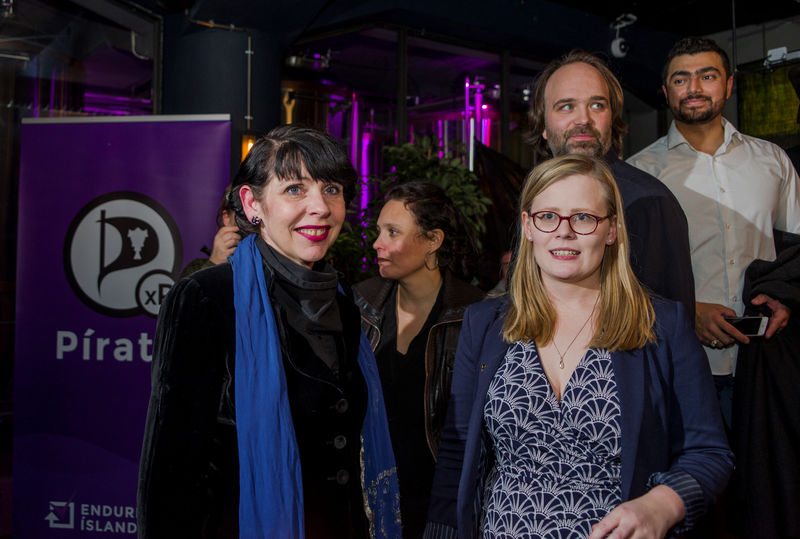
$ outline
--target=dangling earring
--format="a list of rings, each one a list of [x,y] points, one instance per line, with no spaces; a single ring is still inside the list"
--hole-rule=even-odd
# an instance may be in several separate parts
[[[432,271],[436,270],[439,266],[438,255],[434,253],[433,252],[434,256],[435,265],[431,268],[428,262],[428,256],[433,253],[431,252],[426,253],[426,254],[424,258],[424,264],[427,269],[431,271]]]
[[[253,216],[251,219],[251,223],[256,226],[258,226],[259,225],[261,221],[259,217],[257,216]]]

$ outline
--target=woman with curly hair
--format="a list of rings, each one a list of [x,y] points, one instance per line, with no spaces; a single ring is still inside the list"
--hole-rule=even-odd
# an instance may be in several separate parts
[[[403,535],[406,539],[421,536],[424,530],[436,454],[443,424],[457,340],[465,306],[483,299],[483,292],[461,280],[474,252],[474,244],[465,218],[441,187],[429,182],[410,182],[393,187],[387,194],[378,221],[379,236],[374,243],[381,275],[356,285],[357,301],[362,313],[362,325],[375,352],[385,398],[390,431],[397,462],[403,520]]]

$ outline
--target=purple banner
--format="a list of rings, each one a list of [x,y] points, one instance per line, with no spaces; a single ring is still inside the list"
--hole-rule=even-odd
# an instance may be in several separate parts
[[[152,117],[63,121],[30,121],[23,124],[20,176],[15,371],[13,483],[13,534],[14,538],[136,536],[135,507],[138,464],[149,392],[155,318],[161,301],[188,260],[202,256],[199,248],[212,245],[217,207],[229,178],[230,124],[227,116]]]

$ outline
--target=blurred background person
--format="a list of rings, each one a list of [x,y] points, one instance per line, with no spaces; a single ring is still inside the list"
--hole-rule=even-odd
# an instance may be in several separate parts
[[[499,279],[495,286],[489,291],[488,295],[491,296],[499,295],[505,293],[507,288],[507,278],[511,261],[512,253],[511,251],[503,251],[499,261]]]
[[[509,276],[509,271],[512,264],[512,259],[514,247],[518,241],[516,227],[512,225],[511,229],[507,231],[504,247],[499,260],[499,279],[493,288],[488,292],[487,297],[494,297],[506,293]]]
[[[397,479],[375,360],[361,330],[358,310],[347,287],[323,258],[340,231],[357,176],[346,155],[331,136],[312,129],[289,126],[276,128],[256,142],[232,182],[232,201],[238,226],[246,235],[228,262],[195,273],[175,285],[161,306],[154,346],[151,395],[141,460],[138,499],[139,537],[304,537],[309,538],[398,537],[400,532]]]
[[[200,250],[210,256],[206,258],[196,258],[189,262],[179,276],[179,280],[201,269],[225,262],[228,257],[232,255],[242,236],[235,221],[235,215],[229,199],[230,185],[225,190],[216,217],[216,222],[218,229],[215,235],[211,251],[205,245]]]
[[[444,419],[457,340],[465,306],[483,299],[484,292],[464,282],[470,258],[475,256],[474,242],[464,217],[441,187],[431,182],[409,182],[394,187],[387,194],[378,221],[379,236],[374,244],[381,276],[356,284],[357,301],[362,313],[362,325],[376,356],[382,384],[400,484],[404,538],[421,537],[424,531],[436,455]]]
[[[607,165],[595,157],[574,154],[561,156],[537,166],[527,177],[520,201],[521,235],[508,294],[470,307],[466,311],[457,353],[447,420],[440,448],[430,508],[429,537],[520,537],[661,537],[690,528],[724,487],[733,467],[707,362],[685,308],[680,303],[649,296],[630,268],[627,235],[619,191]]]

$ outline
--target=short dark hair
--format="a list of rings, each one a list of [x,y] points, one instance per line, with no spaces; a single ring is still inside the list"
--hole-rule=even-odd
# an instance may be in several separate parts
[[[468,278],[470,266],[476,253],[475,241],[466,218],[440,185],[427,181],[412,181],[397,185],[390,189],[385,197],[385,202],[393,200],[401,201],[414,217],[416,223],[425,235],[436,229],[441,229],[444,234],[443,241],[437,252],[439,266],[448,268],[462,278]]]
[[[527,137],[527,142],[533,146],[537,162],[551,158],[552,154],[543,135],[545,128],[546,103],[544,99],[546,86],[555,71],[566,65],[574,63],[584,63],[598,70],[605,81],[609,91],[609,103],[612,113],[611,140],[612,148],[617,155],[621,154],[623,147],[623,139],[628,127],[622,116],[624,100],[623,90],[618,80],[602,59],[595,55],[580,49],[574,49],[565,55],[550,62],[538,76],[535,83],[529,113],[530,130]]]
[[[260,197],[264,188],[273,177],[282,180],[302,177],[303,167],[315,181],[341,183],[346,206],[350,203],[355,193],[357,175],[345,151],[333,137],[315,129],[291,125],[285,125],[273,129],[265,135],[257,139],[239,168],[231,183],[229,201],[235,213],[237,226],[246,234],[258,232],[258,226],[249,222],[244,212],[239,194],[239,188],[243,185],[249,185],[256,197]]]
[[[715,52],[720,56],[726,75],[726,79],[732,75],[730,61],[727,54],[714,40],[706,38],[690,36],[682,39],[675,43],[668,53],[662,69],[662,82],[666,86],[669,74],[668,69],[671,62],[675,57],[683,55],[692,55],[707,52]]]

